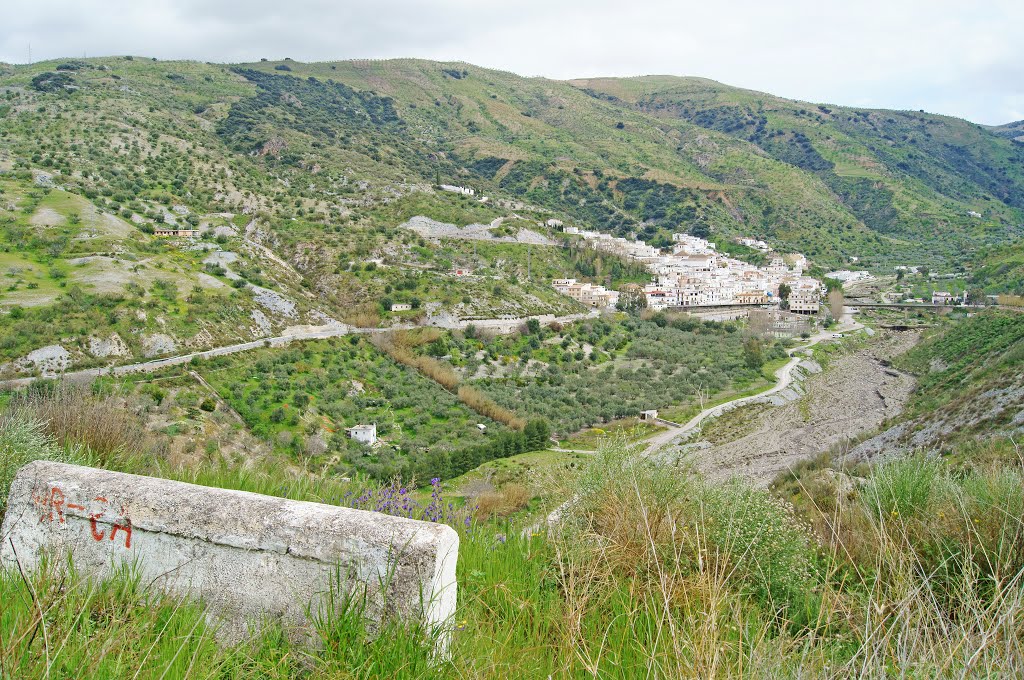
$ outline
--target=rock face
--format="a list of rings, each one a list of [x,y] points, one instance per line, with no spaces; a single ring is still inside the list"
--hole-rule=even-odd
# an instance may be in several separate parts
[[[554,241],[539,233],[526,229],[519,228],[515,236],[496,236],[490,230],[500,228],[504,218],[497,218],[489,224],[471,224],[461,228],[456,225],[437,221],[423,216],[414,216],[399,227],[412,230],[424,237],[433,238],[455,238],[541,245],[557,245]]]
[[[332,591],[339,596],[366,592],[370,625],[395,616],[421,618],[444,631],[455,610],[458,535],[448,526],[346,508],[291,500],[38,460],[23,467],[12,482],[7,513],[3,520],[0,560],[4,567],[28,569],[38,566],[44,554],[71,555],[79,574],[102,579],[123,563],[137,562],[143,584],[174,594],[202,598],[226,642],[236,641],[258,628],[262,620],[280,620],[296,641],[310,640],[311,624],[306,613],[324,614]]]
[[[117,333],[113,333],[106,339],[95,336],[89,337],[89,353],[93,356],[98,358],[119,357],[126,357],[132,355],[128,347]]]
[[[71,358],[70,352],[60,345],[51,345],[34,350],[21,359],[15,362],[19,368],[38,369],[42,377],[54,377],[66,370],[70,364]]]
[[[177,348],[177,344],[173,338],[166,334],[160,333],[150,334],[142,338],[143,354],[147,359],[153,357],[174,352]]]

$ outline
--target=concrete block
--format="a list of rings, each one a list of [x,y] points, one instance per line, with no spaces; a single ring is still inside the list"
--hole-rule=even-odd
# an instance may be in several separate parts
[[[455,575],[459,538],[449,526],[351,509],[38,460],[21,468],[11,485],[8,508],[0,532],[0,562],[7,568],[34,569],[46,553],[62,559],[69,553],[81,574],[102,579],[125,562],[138,564],[143,584],[179,596],[187,595],[203,600],[226,641],[235,642],[267,620],[280,620],[295,640],[311,639],[308,612],[322,612],[332,587],[343,577],[342,591],[367,592],[371,625],[395,616],[420,618],[442,631],[442,646],[457,603]]]

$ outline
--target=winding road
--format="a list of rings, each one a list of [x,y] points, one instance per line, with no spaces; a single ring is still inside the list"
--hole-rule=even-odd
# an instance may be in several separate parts
[[[165,368],[188,363],[196,358],[209,358],[253,350],[263,347],[282,346],[298,341],[333,338],[353,334],[371,334],[418,328],[423,326],[410,324],[379,328],[360,328],[340,323],[335,323],[322,326],[306,326],[287,329],[284,334],[231,345],[138,363],[69,371],[50,377],[59,377],[72,382],[85,382],[101,376],[121,376],[130,374],[154,372]],[[464,328],[473,325],[481,329],[489,329],[506,332],[524,323],[527,319],[535,318],[546,324],[554,322],[566,323],[598,315],[597,310],[591,312],[562,316],[542,315],[511,319],[493,319],[460,321],[444,328]],[[0,388],[12,389],[26,386],[41,378],[37,376],[31,376],[0,381]]]
[[[845,334],[863,329],[863,324],[853,320],[850,308],[844,307],[844,312],[839,325],[831,329],[822,331],[810,337],[806,343],[787,350],[791,360],[775,372],[777,382],[775,386],[758,394],[737,398],[703,410],[681,426],[669,428],[639,443],[646,445],[638,457],[647,459],[663,447],[700,426],[706,419],[716,417],[728,411],[779,392],[789,387],[793,382],[793,370],[804,358],[801,354],[811,347],[825,340],[840,337]],[[575,496],[561,503],[544,518],[524,528],[523,535],[528,536],[540,530],[545,524],[549,527],[557,526],[563,513],[577,501]],[[574,452],[593,454],[593,451],[551,448],[556,451]]]
[[[649,457],[661,448],[681,436],[699,427],[705,420],[719,416],[726,412],[785,390],[793,383],[793,371],[804,358],[801,354],[821,341],[838,337],[864,328],[863,324],[853,320],[850,311],[844,307],[844,313],[840,323],[832,329],[822,331],[810,337],[806,343],[787,350],[790,360],[775,372],[776,385],[767,390],[756,394],[738,398],[705,409],[679,427],[671,427],[643,441],[647,444],[641,457]]]

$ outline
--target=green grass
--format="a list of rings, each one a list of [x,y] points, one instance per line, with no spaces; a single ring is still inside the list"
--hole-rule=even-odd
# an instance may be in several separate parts
[[[559,441],[559,447],[564,448],[596,451],[602,444],[611,442],[628,444],[637,442],[647,438],[661,430],[659,426],[640,421],[636,418],[628,418],[610,422],[599,427],[589,428],[573,434],[565,439]]]
[[[787,355],[766,361],[761,370],[761,375],[753,380],[747,387],[722,391],[714,395],[703,404],[704,409],[712,408],[731,401],[757,395],[774,387],[778,382],[775,376],[775,372],[787,364],[791,360]],[[684,424],[703,410],[700,403],[692,403],[682,407],[669,409],[659,415],[669,420]]]
[[[459,595],[449,662],[430,662],[431,640],[414,626],[396,622],[370,635],[357,608],[339,607],[317,624],[317,648],[298,647],[273,625],[249,643],[220,646],[198,603],[175,600],[144,589],[130,570],[100,585],[70,573],[0,574],[0,644],[5,672],[19,678],[85,674],[91,677],[432,677],[632,677],[648,673],[660,677],[888,677],[909,665],[928,677],[958,674],[987,677],[1015,669],[1021,660],[1019,580],[1024,569],[1019,539],[1024,526],[1024,481],[1015,465],[951,468],[941,461],[907,460],[872,471],[848,492],[838,495],[819,463],[788,473],[778,496],[737,484],[708,484],[695,475],[664,469],[612,447],[579,459],[575,468],[556,463],[550,481],[533,489],[543,503],[575,497],[562,516],[561,531],[522,536],[520,526],[497,521],[466,526],[460,522]],[[257,470],[228,466],[192,472],[155,467],[125,445],[138,439],[122,435],[117,457],[96,458],[103,449],[97,420],[57,408],[46,429],[59,432],[77,418],[88,427],[82,439],[64,441],[97,464],[301,499],[333,502],[348,485],[271,466]],[[54,439],[0,428],[0,453],[6,469],[61,448]],[[553,464],[546,453],[500,464]]]

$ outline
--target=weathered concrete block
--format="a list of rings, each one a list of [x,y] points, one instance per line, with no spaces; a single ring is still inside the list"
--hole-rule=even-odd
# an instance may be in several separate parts
[[[346,578],[343,588],[367,588],[369,617],[374,623],[395,616],[423,618],[429,625],[446,627],[457,605],[455,573],[459,539],[455,531],[447,526],[370,512],[37,460],[21,468],[11,486],[8,508],[0,532],[0,562],[7,567],[35,568],[46,553],[58,558],[70,553],[79,572],[101,579],[125,562],[137,563],[144,585],[203,599],[212,615],[223,622],[222,634],[228,641],[238,640],[265,619],[277,619],[299,639],[311,631],[307,612],[320,612],[340,574]]]

